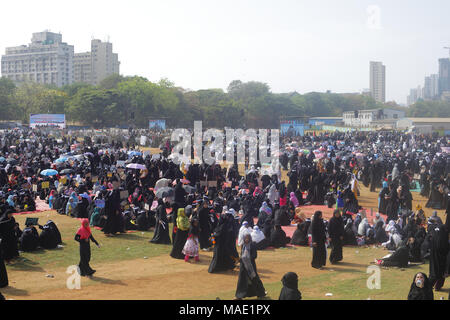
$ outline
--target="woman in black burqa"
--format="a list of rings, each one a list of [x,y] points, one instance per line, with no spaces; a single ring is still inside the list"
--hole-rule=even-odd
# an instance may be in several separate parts
[[[200,249],[207,249],[211,247],[210,237],[211,235],[209,207],[209,201],[206,197],[202,203],[200,207],[198,209],[198,217],[200,228],[200,233],[199,237]]]
[[[314,214],[311,226],[312,230],[312,237],[313,255],[311,264],[313,268],[319,269],[326,265],[326,247],[325,243],[326,241],[326,237],[325,226],[322,217],[322,212],[317,210]]]
[[[437,291],[441,289],[444,284],[445,280],[447,257],[449,251],[448,232],[446,229],[445,225],[441,224],[433,227],[434,229],[431,233],[431,244],[429,270],[429,276],[432,287]]]
[[[236,239],[233,225],[234,223],[234,218],[232,214],[225,213],[221,215],[218,225],[214,231],[215,244],[213,257],[210,264],[208,271],[209,273],[213,273],[222,271],[231,270],[235,268],[235,264],[239,257],[236,247]]]
[[[9,285],[7,272],[3,257],[3,251],[1,246],[2,242],[2,239],[0,239],[0,288],[3,288],[8,286]]]
[[[303,246],[307,246],[308,244],[308,230],[310,226],[311,222],[309,218],[307,220],[297,225],[297,228],[294,233],[292,237],[291,244],[296,245]]]
[[[338,262],[343,260],[343,252],[342,247],[343,249],[344,231],[344,223],[339,210],[335,210],[332,218],[330,219],[328,228],[329,230],[329,234],[331,241],[331,247],[332,249],[330,255],[330,261],[332,265]]]
[[[120,191],[116,188],[108,193],[106,197],[104,211],[106,216],[106,220],[105,225],[102,231],[104,232],[105,236],[110,236],[122,231],[121,226],[120,220],[122,216],[120,212]]]
[[[236,299],[242,299],[246,297],[252,297],[256,296],[260,298],[266,295],[265,289],[258,275],[255,261],[257,257],[257,250],[255,245],[252,241],[251,235],[247,233],[244,237],[244,242],[241,250],[240,267],[238,280],[236,292]]]
[[[171,244],[171,240],[169,234],[169,223],[166,210],[166,205],[162,199],[158,199],[158,206],[156,210],[156,224],[153,238],[149,241],[152,243],[161,244]]]
[[[419,272],[414,276],[408,296],[408,300],[434,300],[434,298],[433,289],[430,281],[426,275],[425,273]]]
[[[297,274],[292,272],[288,272],[283,276],[282,281],[283,286],[280,293],[279,300],[301,300],[302,298],[301,293],[298,289],[298,278]]]
[[[378,260],[380,265],[387,267],[395,267],[404,268],[408,267],[409,257],[409,250],[404,240],[401,240],[398,245],[398,248],[389,257],[382,259]]]
[[[3,250],[3,258],[7,263],[11,260],[19,256],[18,247],[18,240],[16,234],[16,224],[15,220],[13,216],[13,211],[7,210],[1,218],[0,221],[0,238],[3,240],[1,245]]]

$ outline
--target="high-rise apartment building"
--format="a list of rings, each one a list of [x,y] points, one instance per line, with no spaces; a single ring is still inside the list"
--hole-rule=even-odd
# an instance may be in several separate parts
[[[91,52],[81,53],[75,54],[74,64],[75,74],[75,82],[82,82],[89,83],[93,85],[97,85],[105,78],[113,74],[119,74],[120,70],[120,63],[118,60],[118,54],[113,53],[112,44],[108,42],[105,42],[95,39],[91,41]]]
[[[386,100],[386,75],[385,66],[380,62],[376,62],[370,61],[370,88],[371,96],[378,102],[384,103]]]
[[[423,98],[426,100],[430,100],[436,98],[439,94],[439,75],[437,74],[433,74],[425,78],[423,92]]]
[[[43,32],[33,33],[31,42],[28,46],[24,45],[6,48],[5,55],[2,55],[1,64],[1,70],[2,76],[10,79],[18,84],[29,81],[45,84],[55,85],[59,87],[73,83],[74,79],[73,68],[74,47],[62,41],[62,34],[45,31]]]
[[[442,58],[440,59],[439,60],[439,96],[440,96],[446,92],[450,92],[450,58]]]

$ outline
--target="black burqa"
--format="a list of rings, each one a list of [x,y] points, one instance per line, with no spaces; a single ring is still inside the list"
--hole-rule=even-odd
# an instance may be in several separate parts
[[[270,238],[271,247],[272,246],[276,248],[285,247],[289,243],[291,239],[290,238],[286,236],[286,234],[280,225],[275,225],[274,229],[271,233]]]
[[[426,275],[422,273],[422,274],[424,278],[424,284],[422,288],[418,287],[417,288],[416,281],[417,274],[414,276],[408,296],[408,300],[434,300],[434,296],[432,286],[430,281]]]
[[[98,242],[94,239],[92,235],[90,235],[90,237],[86,239],[81,239],[80,235],[76,234],[75,238],[75,241],[79,242],[80,246],[80,263],[79,261],[80,275],[83,276],[91,276],[91,275],[96,272],[90,267],[89,263],[91,258],[91,254],[90,241],[93,241],[98,246]]]
[[[308,245],[308,230],[310,226],[311,222],[310,220],[307,220],[302,223],[298,225],[292,237],[291,244],[295,245],[304,246]]]
[[[332,249],[330,255],[330,261],[332,264],[343,260],[343,252],[342,247],[343,249],[344,226],[343,218],[339,214],[339,217],[334,216],[330,219],[328,228],[329,232],[329,235],[331,239],[331,247]]]
[[[234,229],[233,224],[234,219],[232,215],[227,214],[226,216],[220,216],[219,223],[214,232],[215,244],[214,249],[214,253],[209,267],[208,272],[211,273],[219,272],[234,269],[235,264],[239,257],[236,247],[236,241]]]
[[[162,199],[158,199],[158,206],[156,210],[156,224],[153,238],[149,241],[152,243],[163,244],[171,244],[171,240],[169,234],[169,222],[167,216],[166,210],[166,206]]]
[[[385,196],[389,196],[389,194],[390,192],[388,187],[383,187],[379,194],[379,203],[378,212],[384,214],[388,213],[387,212],[387,206],[388,200],[385,199]]]
[[[42,248],[47,249],[53,249],[57,248],[58,244],[57,234],[55,232],[47,223],[42,229],[41,233],[39,236],[39,244]]]
[[[206,249],[210,247],[211,247],[211,243],[210,238],[211,234],[210,221],[210,217],[209,213],[210,209],[207,207],[203,207],[203,203],[199,210],[198,215],[200,231],[199,239],[200,249]]]
[[[391,220],[397,220],[398,218],[398,210],[400,206],[400,201],[398,197],[398,193],[396,189],[392,188],[389,195],[389,199],[387,201],[386,209],[386,213],[388,217],[386,222],[388,222]]]
[[[435,227],[431,234],[431,244],[429,270],[429,276],[431,284],[438,291],[443,285],[445,281],[445,276],[447,257],[449,249],[448,233],[444,225],[440,225]]]
[[[409,250],[404,241],[401,241],[398,248],[395,251],[390,257],[383,259],[383,266],[390,267],[395,267],[404,268],[408,267],[409,257]]]
[[[121,222],[122,216],[120,213],[120,191],[117,189],[109,192],[106,198],[104,211],[107,218],[104,227],[102,231],[106,234],[114,234],[123,231],[121,227]]]
[[[445,227],[448,233],[449,232],[450,234],[450,217],[449,219],[450,213],[450,198],[447,205],[446,216],[446,218]],[[447,256],[446,268],[447,274],[450,274],[450,248],[449,248]],[[449,292],[449,296],[450,298],[450,294]]]
[[[3,256],[4,260],[8,261],[19,256],[18,247],[18,241],[15,230],[16,224],[14,217],[8,218],[8,214],[13,213],[8,210],[4,214],[0,220],[0,237],[2,241],[1,245],[3,250]]]
[[[26,252],[30,252],[36,250],[39,244],[39,235],[35,227],[31,226],[29,226],[24,229],[22,234],[20,238],[19,237],[20,250]]]
[[[312,232],[313,251],[313,255],[311,264],[313,268],[317,268],[318,269],[326,265],[326,255],[327,255],[325,242],[326,240],[325,226],[322,217],[322,213],[318,210],[314,215],[311,226]]]
[[[8,286],[9,285],[7,272],[3,257],[3,253],[2,251],[1,244],[2,240],[0,238],[0,288],[3,288]]]
[[[383,243],[388,241],[389,239],[389,238],[384,228],[384,224],[381,220],[377,222],[374,229],[375,229],[375,242],[378,243]]]
[[[280,293],[279,300],[301,300],[302,298],[301,293],[298,289],[298,278],[297,274],[292,272],[289,272],[283,276],[282,281],[283,286]]]
[[[255,261],[257,257],[257,252],[256,245],[252,242],[250,237],[250,242],[247,244],[243,244],[241,251],[240,267],[238,280],[237,284],[236,295],[235,293],[236,298],[241,299],[247,297],[255,297],[253,296],[261,297],[265,296],[265,289],[258,275]]]

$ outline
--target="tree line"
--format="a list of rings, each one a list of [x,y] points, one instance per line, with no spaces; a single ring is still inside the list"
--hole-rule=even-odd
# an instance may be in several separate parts
[[[348,111],[390,107],[399,107],[395,103],[379,104],[371,96],[361,95],[311,92],[303,95],[296,92],[290,93],[272,93],[268,84],[254,81],[244,82],[238,80],[232,81],[226,91],[219,89],[211,89],[192,91],[177,87],[167,79],[163,79],[158,82],[152,82],[140,76],[128,77],[113,74],[96,86],[83,83],[75,83],[61,88],[29,82],[17,86],[8,78],[0,78],[0,120],[20,120],[26,125],[29,121],[29,115],[40,113],[64,113],[68,122],[96,128],[123,126],[132,126],[142,128],[148,128],[148,120],[165,118],[167,127],[192,128],[194,120],[202,120],[204,127],[278,128],[280,117],[287,116],[342,116],[343,112]],[[420,101],[407,110],[409,116],[450,117],[450,106],[449,102],[431,101]]]

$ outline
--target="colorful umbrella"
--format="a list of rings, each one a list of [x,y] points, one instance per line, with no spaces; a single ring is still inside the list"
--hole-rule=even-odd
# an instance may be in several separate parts
[[[53,176],[58,174],[58,171],[51,169],[46,169],[48,170],[43,170],[40,174],[44,176]]]

